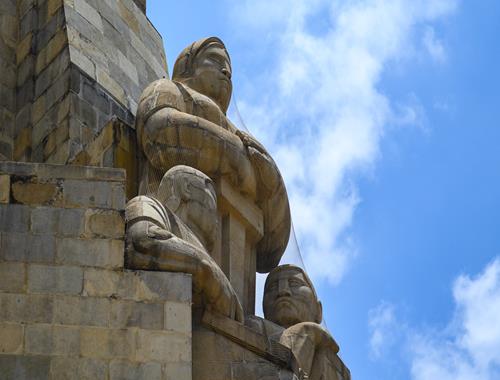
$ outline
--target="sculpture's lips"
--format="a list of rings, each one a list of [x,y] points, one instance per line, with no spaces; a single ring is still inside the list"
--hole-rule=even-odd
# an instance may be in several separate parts
[[[275,302],[275,305],[286,304],[293,305],[294,303],[292,297],[287,296],[283,296],[278,298],[277,298]]]

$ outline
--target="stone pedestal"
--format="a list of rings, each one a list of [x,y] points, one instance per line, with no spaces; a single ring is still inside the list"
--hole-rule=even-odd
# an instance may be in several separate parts
[[[140,379],[192,380],[191,329],[191,276],[181,273],[132,271],[124,270],[124,242],[125,172],[119,169],[4,162],[0,164],[0,378],[12,380],[73,379],[103,380]]]

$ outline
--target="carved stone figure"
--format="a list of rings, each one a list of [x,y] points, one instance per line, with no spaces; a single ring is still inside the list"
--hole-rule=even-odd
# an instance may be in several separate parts
[[[195,301],[195,307],[209,308],[228,317],[241,321],[243,317],[242,308],[232,287],[225,275],[209,254],[213,247],[217,229],[217,208],[215,191],[212,180],[201,172],[188,166],[179,165],[172,168],[164,175],[155,198],[146,196],[138,196],[129,201],[126,208],[127,238],[126,260],[128,269],[168,271],[190,273],[193,277],[193,294]]]
[[[250,135],[237,129],[226,116],[232,92],[231,65],[228,53],[222,41],[214,36],[197,41],[182,51],[174,66],[172,80],[162,78],[148,86],[143,93],[138,107],[136,125],[138,141],[143,153],[144,162],[140,189],[141,194],[154,193],[158,187],[160,174],[178,164],[188,165],[202,171],[214,180],[218,186],[225,179],[244,198],[256,204],[263,214],[263,233],[252,247],[256,250],[255,269],[260,272],[268,272],[277,265],[287,245],[290,229],[290,215],[287,195],[282,178],[276,165],[264,147]]]
[[[331,335],[320,325],[322,318],[322,307],[311,281],[303,269],[293,265],[281,265],[273,270],[268,276],[265,285],[263,305],[265,318],[284,328],[284,331],[272,326],[268,323],[263,325],[269,335],[279,338],[280,343],[290,348],[296,358],[300,368],[300,375],[310,380],[331,380],[342,379],[338,355],[339,347]]]

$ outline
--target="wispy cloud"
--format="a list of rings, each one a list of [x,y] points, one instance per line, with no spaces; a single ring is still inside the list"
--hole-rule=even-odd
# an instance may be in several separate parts
[[[495,380],[500,378],[500,258],[493,262],[477,277],[471,277],[466,275],[460,276],[454,284],[453,293],[456,306],[456,313],[455,320],[450,324],[448,336],[431,336],[427,334],[416,334],[412,342],[413,357],[412,364],[412,375],[414,380],[429,380],[438,378],[445,380]]]
[[[270,1],[264,0],[246,0],[232,5],[233,18],[241,36],[252,36],[244,42],[252,54],[265,53],[266,66],[276,69],[256,74],[237,83],[237,89],[244,100],[239,99],[240,110],[250,131],[266,144],[274,156],[285,178],[291,203],[292,214],[307,268],[316,279],[324,279],[335,285],[346,271],[356,253],[356,244],[351,241],[347,232],[360,199],[354,180],[354,173],[372,170],[379,153],[379,145],[389,123],[396,119],[414,123],[422,111],[411,104],[401,105],[384,95],[379,88],[381,77],[390,63],[406,60],[422,47],[421,40],[427,38],[428,48],[440,55],[436,37],[423,27],[450,14],[456,7],[456,0],[362,0],[358,1],[292,0]],[[425,29],[427,34],[419,35]],[[398,114],[402,106],[403,114]]]
[[[490,264],[476,278],[465,275],[458,277],[453,286],[453,296],[455,304],[455,316],[444,329],[419,328],[403,322],[397,315],[394,305],[383,302],[369,314],[369,326],[371,333],[370,348],[375,359],[386,359],[393,353],[389,351],[391,346],[407,355],[412,380],[495,380],[500,378],[500,258]],[[400,356],[395,360],[401,360]]]

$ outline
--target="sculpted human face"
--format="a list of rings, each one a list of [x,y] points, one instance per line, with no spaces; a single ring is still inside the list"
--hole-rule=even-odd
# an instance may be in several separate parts
[[[267,282],[264,294],[264,311],[266,319],[270,320],[286,328],[301,322],[319,322],[319,303],[313,291],[300,271],[291,268],[272,273],[271,277]]]
[[[194,72],[193,77],[190,82],[190,87],[209,97],[220,107],[223,112],[227,112],[232,92],[232,87],[231,76],[232,72],[229,58],[225,49],[220,44],[211,44],[196,56],[194,64]]]

